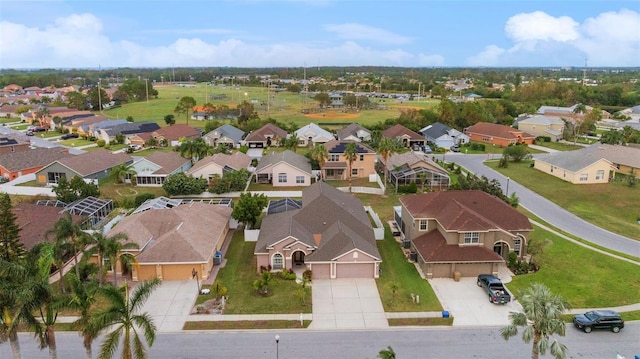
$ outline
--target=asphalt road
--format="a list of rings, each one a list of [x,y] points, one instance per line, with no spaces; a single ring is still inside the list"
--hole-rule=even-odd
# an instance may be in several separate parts
[[[461,328],[443,327],[373,331],[311,331],[307,330],[287,331],[219,331],[159,334],[148,354],[148,358],[223,358],[227,359],[242,358],[276,358],[275,334],[279,335],[278,358],[351,358],[375,358],[380,350],[391,346],[400,358],[530,358],[531,344],[523,343],[520,336],[511,338],[508,342],[500,337],[498,327]],[[559,340],[569,348],[568,358],[584,358],[615,359],[618,353],[629,359],[640,353],[640,322],[631,322],[618,335],[606,330],[587,334],[579,331],[571,325],[567,325],[567,335]],[[76,333],[56,333],[59,358],[85,358],[81,337]],[[48,358],[48,350],[39,350],[35,339],[29,334],[19,335],[23,358]],[[0,358],[11,358],[8,342],[0,345]],[[96,357],[101,340],[94,343],[94,355]],[[551,358],[548,354],[540,358]]]
[[[481,163],[487,159],[488,155],[468,155],[447,153],[445,160],[459,164],[479,176],[483,175],[490,179],[497,179],[501,184],[502,188],[510,194],[515,192],[519,198],[519,203],[524,207],[545,221],[558,228],[595,244],[623,253],[640,257],[640,241],[628,238],[608,231],[583,220],[555,204],[549,200],[524,187],[512,180],[507,181],[506,177]],[[441,159],[442,155],[436,156]],[[640,207],[640,197],[638,201]],[[499,155],[495,155],[497,159]]]

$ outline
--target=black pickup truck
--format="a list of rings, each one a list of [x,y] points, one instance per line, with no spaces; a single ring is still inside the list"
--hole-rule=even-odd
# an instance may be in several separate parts
[[[477,279],[477,285],[483,288],[488,295],[490,303],[501,304],[505,304],[511,301],[511,296],[503,285],[500,279],[492,275],[486,274],[480,274]]]

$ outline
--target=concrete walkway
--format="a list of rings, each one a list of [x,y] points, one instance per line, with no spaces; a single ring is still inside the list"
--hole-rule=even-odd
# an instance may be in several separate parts
[[[532,144],[527,146],[530,147],[530,148],[546,152],[550,153],[559,152],[558,150],[553,149],[542,146]]]

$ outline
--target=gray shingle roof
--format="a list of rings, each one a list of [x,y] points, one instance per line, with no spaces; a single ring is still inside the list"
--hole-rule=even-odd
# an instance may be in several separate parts
[[[100,150],[91,151],[75,156],[63,158],[57,161],[59,163],[71,169],[83,177],[96,173],[103,170],[107,170],[124,163],[129,163],[133,161],[132,157],[124,153],[119,153],[115,154],[105,149],[98,149]]]
[[[568,170],[574,172],[582,169],[602,159],[604,159],[614,164],[620,164],[637,168],[640,168],[640,149],[632,147],[603,144],[595,144],[588,147],[574,151],[566,151],[542,155],[538,158],[543,161]]]
[[[311,175],[312,171],[311,166],[307,158],[292,151],[288,150],[282,152],[273,152],[262,157],[257,166],[256,173],[268,167],[276,164],[280,162],[284,162],[289,164],[294,167]]]
[[[233,126],[228,124],[225,124],[221,126],[206,134],[208,135],[214,132],[219,132],[221,135],[221,137],[227,137],[231,139],[235,142],[237,143],[242,139],[245,134],[245,132]]]
[[[68,150],[61,147],[43,148],[38,147],[30,150],[13,152],[4,154],[0,154],[0,164],[6,169],[13,172],[38,167],[43,167],[52,163],[57,160],[74,155],[68,153]]]
[[[338,140],[342,140],[350,136],[357,136],[357,132],[362,130],[363,131],[370,133],[370,131],[360,125],[356,123],[352,123],[346,127],[342,129],[337,131],[337,136]]]

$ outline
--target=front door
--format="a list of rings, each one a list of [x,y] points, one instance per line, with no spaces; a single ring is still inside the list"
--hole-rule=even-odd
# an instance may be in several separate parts
[[[304,264],[305,253],[301,251],[295,251],[297,252],[293,253],[293,261],[294,265],[300,265]]]

